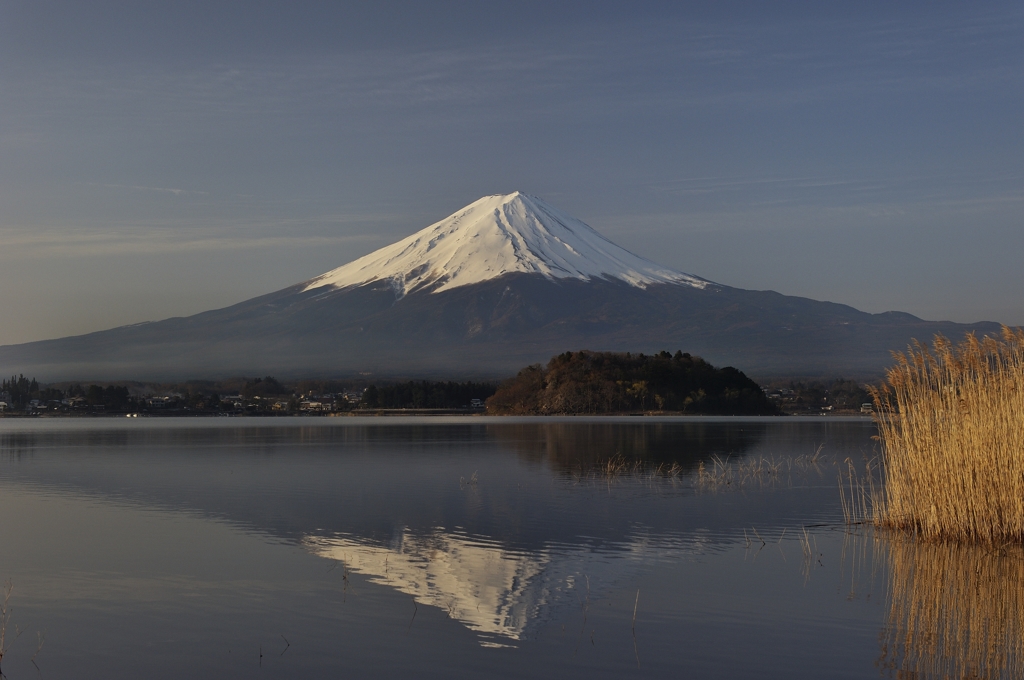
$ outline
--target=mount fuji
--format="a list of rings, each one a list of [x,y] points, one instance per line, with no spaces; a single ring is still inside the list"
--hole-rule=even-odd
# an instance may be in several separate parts
[[[992,334],[1000,329],[995,323],[962,324],[925,321],[906,313],[869,314],[844,305],[727,286],[655,264],[616,245],[579,220],[533,196],[518,192],[485,197],[411,236],[305,282],[222,309],[66,338],[0,347],[0,372],[30,374],[44,380],[123,379],[171,379],[273,374],[280,377],[374,375],[382,377],[500,377],[564,351],[583,349],[646,352],[682,349],[718,365],[730,364],[756,376],[877,376],[890,361],[890,350],[903,350],[912,339],[930,340],[937,332],[956,338],[968,331]]]
[[[445,219],[407,238],[316,278],[307,284],[304,291],[327,287],[335,289],[359,286],[383,280],[390,281],[399,297],[418,290],[438,292],[483,282],[513,273],[539,274],[548,279],[574,279],[586,281],[596,278],[619,280],[640,288],[659,283],[680,283],[704,289],[708,282],[658,265],[617,246],[581,221],[564,213],[535,197],[516,192],[512,194],[484,197]]]

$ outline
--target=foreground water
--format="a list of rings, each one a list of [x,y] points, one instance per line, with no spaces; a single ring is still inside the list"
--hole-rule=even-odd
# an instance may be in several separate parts
[[[954,552],[846,532],[838,493],[838,472],[875,455],[872,422],[853,419],[344,419],[96,420],[0,421],[0,578],[11,582],[2,670],[7,678],[454,677],[642,677],[875,678],[879,673],[920,677],[998,677],[1013,670],[1019,654],[1021,582],[1020,556]]]

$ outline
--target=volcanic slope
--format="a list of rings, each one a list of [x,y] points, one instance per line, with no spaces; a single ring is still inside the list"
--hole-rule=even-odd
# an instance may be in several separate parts
[[[659,283],[680,283],[704,289],[708,282],[655,264],[616,245],[581,221],[564,213],[535,197],[517,193],[484,197],[445,219],[409,237],[316,278],[305,285],[304,292],[321,288],[339,289],[364,285],[379,281],[388,281],[399,297],[421,289],[437,293],[498,278],[511,273],[539,274],[548,279],[575,279],[583,281],[599,278],[623,281],[640,288]]]
[[[0,347],[0,372],[33,374],[43,380],[96,379],[170,379],[274,374],[279,377],[373,375],[384,377],[499,377],[563,351],[581,349],[653,352],[678,349],[699,355],[716,365],[732,365],[756,376],[877,376],[891,360],[890,351],[904,349],[913,338],[929,340],[936,332],[958,338],[971,329],[981,334],[999,332],[998,324],[930,322],[897,311],[871,315],[845,305],[725,286],[655,264],[612,243],[589,226],[533,196],[517,193],[485,197],[415,234],[311,280],[219,310],[60,339]]]

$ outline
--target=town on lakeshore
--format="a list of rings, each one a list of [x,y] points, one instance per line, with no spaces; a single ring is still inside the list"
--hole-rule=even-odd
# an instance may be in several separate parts
[[[778,381],[766,386],[758,385],[734,368],[716,369],[699,358],[680,352],[654,355],[581,352],[567,352],[552,358],[546,367],[530,366],[508,381],[465,382],[417,380],[372,382],[366,379],[351,382],[315,380],[279,381],[273,377],[164,384],[128,383],[44,384],[21,375],[0,381],[0,417],[107,416],[263,416],[296,415],[313,416],[387,414],[589,415],[608,414],[767,415],[797,414],[810,415],[871,414],[873,406],[866,386],[851,380],[813,381]]]

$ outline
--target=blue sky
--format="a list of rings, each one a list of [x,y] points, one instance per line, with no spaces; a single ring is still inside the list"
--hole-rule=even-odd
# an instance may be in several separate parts
[[[847,303],[867,311],[904,310],[931,319],[1024,323],[1024,266],[1024,6],[1019,3],[778,3],[182,2],[0,2],[0,319],[0,344],[54,337],[221,307],[310,278],[424,227],[485,194],[526,190],[581,218],[623,246],[660,263],[722,283]]]

